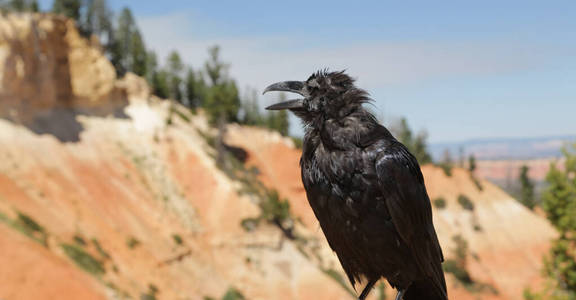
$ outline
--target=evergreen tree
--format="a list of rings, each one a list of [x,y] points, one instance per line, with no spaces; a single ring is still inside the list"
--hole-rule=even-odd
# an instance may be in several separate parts
[[[182,61],[179,55],[176,51],[172,51],[168,56],[167,67],[168,76],[169,94],[170,98],[184,104],[183,102],[182,83],[182,79],[181,74],[184,68]]]
[[[447,176],[451,176],[452,174],[452,169],[454,165],[452,155],[449,149],[445,149],[442,159],[438,165],[439,166],[441,167],[446,175]]]
[[[162,98],[169,98],[170,94],[169,83],[168,77],[169,77],[168,73],[164,70],[158,70],[154,75],[152,83],[153,89],[154,94],[159,97]]]
[[[288,136],[289,132],[289,118],[287,110],[280,110],[282,111],[278,111],[277,119],[276,124],[277,122],[277,131],[284,136]]]
[[[397,139],[407,147],[408,147],[410,150],[413,139],[412,138],[412,131],[408,124],[406,118],[401,118],[400,123],[394,131],[396,132]]]
[[[423,165],[432,162],[432,160],[431,156],[428,151],[427,146],[427,134],[425,131],[421,131],[416,137],[413,142],[411,151],[413,155],[417,158],[418,162]]]
[[[548,186],[543,195],[543,208],[546,213],[549,220],[559,233],[559,237],[554,241],[549,255],[545,261],[545,271],[555,284],[551,297],[566,299],[576,299],[576,143],[571,150],[565,149],[564,154],[565,160],[563,169],[556,166],[556,164],[552,164],[546,178]]]
[[[154,91],[154,81],[157,74],[157,67],[158,69],[157,61],[157,57],[154,51],[148,51],[146,55],[146,72],[145,77],[147,81]]]
[[[416,158],[419,164],[423,165],[432,162],[432,158],[428,151],[427,146],[427,133],[424,131],[422,131],[414,137],[413,133],[408,124],[406,118],[402,118],[399,124],[393,128],[398,140],[403,143]]]
[[[229,79],[227,73],[228,66],[220,61],[218,45],[209,49],[210,58],[205,64],[205,71],[210,81],[206,93],[204,107],[212,123],[215,124],[218,120],[223,119],[221,122],[228,121],[237,121],[238,112],[240,107],[240,101],[236,84],[233,80]]]
[[[12,0],[8,5],[4,5],[6,6],[11,10],[20,12],[25,11],[26,7],[26,5],[25,0]]]
[[[127,71],[135,72],[136,70],[142,74],[145,73],[145,58],[146,53],[145,46],[134,20],[132,13],[129,8],[123,8],[118,18],[117,25],[114,36],[114,44],[111,50],[112,61],[119,75],[124,75]]]
[[[113,40],[113,31],[114,29],[112,23],[112,13],[108,7],[106,0],[85,0],[84,11],[81,21],[81,26],[82,33],[86,36],[94,35],[98,37],[101,43],[108,52]]]
[[[474,173],[476,169],[476,159],[474,155],[472,154],[471,154],[468,159],[468,168],[471,173]]]
[[[281,110],[279,111],[271,111],[268,116],[268,122],[267,126],[271,129],[277,131],[283,135],[288,136],[289,127],[289,123],[288,114],[286,110]],[[286,101],[286,94],[282,93],[279,98],[279,102]]]
[[[22,12],[38,12],[39,10],[38,4],[37,0],[7,0],[3,1],[0,1],[0,9],[4,9],[13,11]]]
[[[191,67],[189,67],[186,74],[185,83],[186,96],[188,103],[189,107],[194,110],[202,105],[203,103],[205,89],[205,85],[202,74],[200,72],[196,73]]]
[[[534,184],[531,180],[528,175],[529,171],[529,166],[523,165],[520,170],[519,180],[521,188],[520,193],[520,202],[528,208],[532,210],[535,205]]]
[[[81,0],[54,0],[52,10],[52,12],[71,18],[78,22],[80,18]]]
[[[146,69],[147,65],[147,53],[145,47],[144,42],[139,31],[135,30],[131,37],[132,43],[131,48],[132,64],[131,71],[140,76],[145,76],[147,73]]]
[[[242,105],[243,116],[242,121],[243,124],[255,126],[260,126],[264,125],[264,121],[259,108],[257,91],[253,89],[247,89],[246,94],[243,98]]]

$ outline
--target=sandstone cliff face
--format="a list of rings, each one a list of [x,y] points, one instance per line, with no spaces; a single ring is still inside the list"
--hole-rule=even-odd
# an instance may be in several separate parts
[[[249,155],[245,165],[260,170],[257,178],[289,200],[293,214],[303,220],[296,228],[306,242],[288,240],[277,227],[265,223],[249,232],[242,227],[243,220],[260,215],[261,209],[251,196],[243,192],[243,186],[216,166],[210,140],[214,134],[202,114],[192,115],[183,108],[153,97],[144,80],[131,74],[119,80],[99,50],[80,38],[71,21],[48,15],[0,15],[0,115],[0,231],[0,299],[135,299],[153,295],[158,299],[203,299],[208,296],[218,299],[231,287],[237,288],[249,299],[354,299],[340,268],[335,256],[329,248],[307,203],[300,179],[298,161],[300,153],[289,140],[269,131],[232,125],[228,126],[227,143],[245,149]],[[435,222],[446,256],[452,257],[453,235],[462,235],[471,247],[469,270],[477,281],[493,285],[500,293],[468,291],[449,274],[448,281],[451,299],[521,299],[522,288],[538,283],[542,256],[555,233],[545,220],[531,213],[489,182],[481,181],[483,189],[479,190],[464,170],[456,170],[450,178],[434,167],[423,167],[430,198],[445,197],[448,207],[435,211]],[[63,143],[57,131],[77,125],[75,143]],[[460,194],[467,195],[475,205],[474,211],[465,210],[456,202]],[[110,118],[100,116],[123,107],[122,117]],[[376,290],[369,299],[377,299],[379,294]]]
[[[72,20],[45,14],[0,14],[0,116],[25,125],[37,132],[47,132],[55,128],[45,128],[54,119],[61,119],[62,115],[69,116],[67,112],[105,115],[114,113],[126,105],[126,91],[118,85],[114,68],[98,48],[92,45],[78,33]]]

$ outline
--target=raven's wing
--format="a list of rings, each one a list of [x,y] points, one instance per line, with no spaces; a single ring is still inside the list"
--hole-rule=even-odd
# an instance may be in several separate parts
[[[376,158],[376,171],[383,196],[395,227],[403,241],[408,247],[417,265],[425,277],[430,278],[439,291],[446,298],[446,286],[441,264],[443,256],[433,224],[431,204],[424,184],[424,180],[419,166],[416,159],[401,143],[394,141],[388,145]]]

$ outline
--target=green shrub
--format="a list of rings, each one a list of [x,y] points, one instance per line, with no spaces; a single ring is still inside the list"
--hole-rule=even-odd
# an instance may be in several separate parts
[[[75,245],[71,244],[61,244],[61,246],[67,256],[78,266],[85,271],[95,276],[99,277],[104,274],[106,271],[101,261],[95,258],[83,249]]]
[[[158,299],[156,297],[159,292],[159,289],[153,284],[149,284],[148,286],[148,290],[146,293],[142,293],[140,297],[140,300],[154,300]]]
[[[289,202],[285,199],[281,199],[276,189],[267,191],[267,197],[265,202],[261,204],[263,216],[266,220],[271,221],[277,221],[282,222],[290,217],[290,206]]]
[[[445,162],[441,162],[443,163],[439,163],[438,166],[441,167],[444,172],[446,176],[451,177],[452,175],[452,171],[453,165],[451,163]]]
[[[476,222],[473,226],[473,228],[474,230],[479,232],[483,231],[483,229],[481,225],[477,223]]]
[[[483,189],[483,187],[479,180],[472,174],[470,175],[471,179],[479,191],[482,191]]]
[[[242,228],[248,232],[251,232],[255,230],[259,224],[259,221],[261,221],[257,218],[245,218],[241,220],[241,224]]]
[[[45,232],[44,228],[29,216],[23,213],[19,212],[17,214],[17,218],[16,223],[20,224],[23,228],[32,232]]]
[[[175,243],[179,246],[183,244],[183,240],[181,236],[177,234],[173,234],[172,237]]]
[[[324,269],[324,268],[320,270],[325,274],[334,280],[345,290],[351,295],[355,298],[356,295],[354,291],[350,289],[348,282],[340,273],[333,269],[329,268],[330,269]]]
[[[29,216],[21,212],[17,212],[17,219],[10,224],[17,230],[36,241],[43,245],[47,247],[48,246],[47,241],[48,235],[43,226],[39,224]]]
[[[242,293],[240,291],[233,287],[230,287],[222,298],[222,300],[246,300],[246,299]]]
[[[381,283],[377,286],[378,292],[378,300],[386,300],[387,297],[385,292],[386,288],[386,286],[383,282],[379,282]]]
[[[87,245],[86,241],[79,235],[74,235],[73,239],[76,244],[83,247]]]
[[[437,197],[439,198],[435,198],[433,201],[434,206],[439,209],[443,209],[447,206],[445,198],[441,197]]]
[[[474,204],[470,199],[470,198],[465,195],[462,194],[458,196],[458,202],[464,209],[472,211],[474,210]]]
[[[492,285],[474,281],[467,269],[468,247],[467,241],[460,235],[456,235],[452,237],[456,247],[453,250],[454,254],[454,258],[445,260],[442,266],[444,271],[447,273],[451,273],[469,292],[482,292],[487,291],[494,294],[498,294],[498,291]],[[480,259],[474,254],[470,254],[477,260]]]
[[[95,248],[101,257],[102,259],[107,260],[111,258],[108,252],[104,250],[104,249],[101,245],[98,240],[94,238],[93,240],[92,238],[92,242]]]
[[[134,249],[140,245],[142,243],[139,240],[132,236],[128,238],[126,242],[127,246],[131,249]]]
[[[456,279],[465,286],[468,286],[474,283],[469,273],[460,263],[453,259],[446,259],[442,266],[443,266],[444,272],[453,274]]]

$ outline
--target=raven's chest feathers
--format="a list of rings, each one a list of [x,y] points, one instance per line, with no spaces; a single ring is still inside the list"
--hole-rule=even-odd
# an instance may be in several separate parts
[[[372,215],[387,219],[389,215],[385,206],[385,201],[382,197],[375,168],[375,162],[377,155],[386,148],[387,144],[381,137],[390,133],[384,128],[371,123],[361,122],[355,119],[332,122],[328,121],[322,129],[309,132],[305,140],[305,147],[301,161],[303,183],[307,191],[308,199],[316,215],[321,223],[331,221],[344,223]]]

